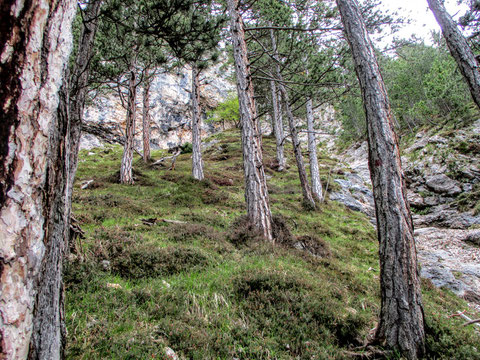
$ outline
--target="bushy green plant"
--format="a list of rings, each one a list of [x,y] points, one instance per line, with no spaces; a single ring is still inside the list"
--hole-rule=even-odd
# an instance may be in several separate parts
[[[219,103],[217,107],[213,110],[207,113],[207,121],[212,122],[221,123],[223,128],[225,129],[225,124],[232,124],[238,127],[240,122],[239,103],[238,97],[234,94],[230,94],[227,99],[223,102]]]

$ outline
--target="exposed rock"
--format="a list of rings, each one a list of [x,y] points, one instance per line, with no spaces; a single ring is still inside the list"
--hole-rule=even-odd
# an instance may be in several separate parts
[[[176,73],[164,73],[156,76],[151,86],[151,108],[150,113],[152,118],[151,133],[151,149],[166,148],[180,145],[186,142],[191,142],[191,133],[190,128],[191,114],[190,105],[191,69],[186,68]],[[94,100],[94,104],[85,109],[84,118],[86,124],[95,125],[112,133],[123,139],[123,130],[125,126],[126,112],[116,94],[108,96],[99,97]],[[202,106],[206,110],[216,107],[218,103],[225,100],[230,92],[235,90],[235,85],[228,80],[233,70],[225,67],[221,61],[220,63],[206,70],[202,75],[205,80],[200,92]],[[107,140],[103,138],[98,133],[94,136],[82,136],[81,148],[91,148]],[[208,124],[204,120],[200,131],[203,137],[217,130],[213,124]],[[136,134],[141,134],[141,108],[137,108]],[[141,149],[141,139],[138,135],[135,140],[136,149]],[[140,100],[142,94],[141,88],[137,95]]]
[[[111,269],[111,265],[110,261],[106,260],[102,260],[101,264],[103,269],[103,270],[108,271]]]
[[[330,200],[337,201],[343,204],[353,211],[362,211],[363,207],[358,201],[353,198],[353,196],[346,194],[348,193],[336,192],[332,192],[330,195]]]
[[[435,192],[440,193],[445,193],[451,195],[456,195],[462,192],[461,188],[457,184],[457,182],[453,180],[444,174],[437,174],[426,178],[426,185]]]
[[[469,243],[471,243],[475,245],[480,246],[480,230],[476,230],[468,234],[464,240],[465,241]]]
[[[169,347],[166,347],[165,350],[165,354],[167,359],[170,360],[179,360],[179,358],[174,351],[174,350]]]
[[[439,197],[437,196],[429,196],[424,199],[425,203],[425,205],[430,206],[435,206],[440,204]]]
[[[467,212],[460,212],[455,208],[447,204],[435,206],[430,209],[430,213],[426,215],[414,215],[413,218],[415,226],[436,226],[457,229],[468,229],[473,225],[480,224],[480,215],[475,216]]]
[[[440,287],[445,287],[451,290],[459,296],[463,296],[465,292],[465,288],[462,282],[457,280],[449,269],[442,266],[433,265],[429,266],[428,265],[424,265],[421,270],[421,277],[425,278],[430,279],[435,286]]]
[[[444,229],[429,227],[415,230],[415,236],[419,260],[422,267],[421,276],[431,279],[435,286],[444,286],[450,289],[458,295],[463,296],[466,291],[476,293],[480,293],[480,249],[463,241],[471,236],[475,237],[479,230],[466,230]]]
[[[407,191],[407,198],[410,204],[410,206],[417,207],[415,208],[421,209],[425,208],[428,204],[425,203],[425,201],[422,196],[415,192],[411,191]]]

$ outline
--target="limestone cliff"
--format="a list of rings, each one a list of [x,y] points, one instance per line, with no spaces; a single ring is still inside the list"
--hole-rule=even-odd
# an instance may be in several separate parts
[[[152,123],[151,130],[151,145],[152,149],[173,147],[191,141],[191,131],[190,127],[191,117],[190,100],[192,76],[190,67],[185,67],[174,73],[163,73],[156,76],[153,81],[150,95]],[[117,94],[97,97],[90,106],[86,107],[84,115],[84,121],[86,125],[101,126],[119,137],[123,136],[123,130],[125,126],[126,112]],[[229,80],[232,76],[232,69],[221,62],[201,73],[202,85],[200,90],[201,102],[204,110],[208,110],[217,106],[219,102],[224,101],[230,92],[235,90],[235,85]],[[137,98],[137,111],[135,147],[141,150],[141,116],[142,92],[140,88]],[[84,132],[82,137],[81,148],[90,148],[102,145],[102,139],[90,133]],[[202,136],[215,131],[214,125],[203,122],[202,128]]]

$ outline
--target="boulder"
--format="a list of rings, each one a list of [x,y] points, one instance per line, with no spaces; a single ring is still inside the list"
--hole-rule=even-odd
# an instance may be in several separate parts
[[[436,174],[426,178],[426,185],[433,191],[437,193],[452,195],[456,195],[462,192],[456,181],[450,178],[444,174]]]
[[[463,295],[465,291],[465,287],[463,283],[457,280],[450,270],[441,266],[431,265],[422,267],[421,272],[421,277],[425,278],[430,279],[433,284],[437,287],[445,287],[449,289],[459,296]]]
[[[425,201],[424,200],[422,196],[421,196],[417,193],[412,191],[408,191],[407,194],[407,198],[410,204],[410,206],[421,209],[426,207]]]
[[[480,230],[477,230],[468,234],[467,235],[464,240],[465,241],[469,243],[471,243],[475,245],[480,246]]]

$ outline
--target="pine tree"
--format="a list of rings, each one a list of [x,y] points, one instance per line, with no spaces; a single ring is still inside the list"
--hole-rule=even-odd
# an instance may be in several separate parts
[[[367,121],[369,156],[369,166],[371,174],[376,212],[380,259],[381,304],[380,319],[375,336],[382,346],[397,350],[410,359],[416,359],[422,356],[425,350],[425,328],[419,275],[418,271],[412,219],[406,193],[406,188],[402,170],[397,137],[394,131],[393,117],[390,107],[386,89],[379,69],[376,57],[357,3],[353,0],[336,0],[341,15],[346,37],[350,45],[357,74],[361,89]]]
[[[480,108],[480,64],[458,27],[446,10],[443,2],[436,0],[427,0],[429,6],[442,30],[443,35],[449,49],[469,87],[471,95],[478,108]]]
[[[228,11],[230,16],[234,58],[237,82],[237,90],[239,99],[241,124],[242,130],[242,141],[245,183],[245,196],[247,208],[247,216],[250,222],[261,231],[266,239],[272,241],[272,218],[269,203],[268,192],[263,164],[262,145],[261,135],[258,128],[258,121],[255,103],[253,85],[250,72],[250,67],[247,55],[247,49],[245,39],[244,25],[239,10],[240,5],[238,0],[228,0],[227,5]]]
[[[0,114],[0,232],[2,239],[0,247],[0,265],[2,281],[2,290],[0,294],[0,358],[11,359],[61,359],[61,316],[58,296],[44,303],[38,295],[50,292],[51,282],[56,283],[56,277],[48,278],[45,273],[53,260],[61,261],[62,245],[48,235],[57,190],[56,183],[57,176],[66,176],[63,162],[53,165],[47,161],[52,143],[62,136],[63,129],[58,128],[56,114],[58,103],[58,95],[72,43],[71,28],[77,2],[69,0],[47,1],[37,0],[28,2],[6,1],[0,7],[0,15],[3,24],[0,36],[1,61],[0,74],[2,85],[0,89],[0,102],[2,110]],[[41,328],[35,325],[44,320],[48,326]],[[62,212],[53,215],[63,216]]]

